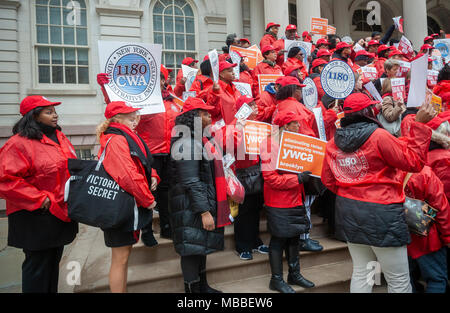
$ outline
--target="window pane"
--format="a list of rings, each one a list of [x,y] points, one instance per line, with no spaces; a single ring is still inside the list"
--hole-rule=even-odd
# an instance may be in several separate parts
[[[46,26],[37,26],[37,42],[40,43],[48,43],[48,27]]]
[[[173,17],[171,16],[164,16],[164,28],[165,32],[173,32]]]
[[[38,50],[38,63],[41,64],[50,64],[50,53],[49,48],[43,47],[39,47]]]
[[[194,15],[192,9],[189,4],[185,6],[184,9],[185,16],[189,16],[194,17]]]
[[[155,5],[153,12],[155,14],[162,14],[163,10],[164,10],[164,6],[158,1]]]
[[[160,15],[154,15],[153,18],[153,23],[154,31],[161,31],[163,30],[162,23],[162,16]]]
[[[86,8],[86,5],[84,0],[63,0],[63,7],[67,7],[68,4],[73,1],[73,2],[77,2],[79,3],[81,8]]]
[[[175,49],[174,44],[174,35],[170,33],[168,35],[166,32],[165,37],[165,44],[164,48],[167,49]]]
[[[36,23],[39,24],[48,24],[48,8],[43,6],[36,6]]]
[[[50,3],[50,5],[59,6],[61,6],[61,1],[59,0],[51,0]]]
[[[76,83],[76,67],[65,67],[65,83],[69,83],[74,84]]]
[[[69,44],[73,45],[74,43],[74,28],[72,27],[64,27],[64,44]]]
[[[61,66],[53,66],[52,69],[52,83],[63,83],[63,67]]]
[[[48,4],[48,0],[37,0],[36,3],[36,4],[40,4],[47,5]]]
[[[184,16],[184,14],[182,10],[178,7],[175,6],[174,9],[174,15],[179,16]]]
[[[62,48],[52,48],[52,64],[63,64],[62,52]]]
[[[87,65],[89,64],[88,55],[88,50],[86,49],[77,49],[78,57],[78,65]]]
[[[79,4],[80,4],[81,8],[86,8],[86,5],[84,0],[78,0]]]
[[[85,28],[78,28],[77,26],[77,32],[76,30],[77,36],[77,44],[80,45],[87,45],[87,29]]]
[[[89,72],[87,67],[79,67],[78,70],[78,83],[81,84],[89,84]]]
[[[165,63],[164,65],[168,68],[173,68],[174,66],[174,54],[172,53],[165,53]]]
[[[184,0],[176,0],[174,1],[175,5],[176,5],[182,8],[186,5],[186,1]]]
[[[66,48],[65,51],[65,64],[68,65],[76,65],[75,49],[73,48]]]
[[[48,66],[39,66],[39,83],[50,83],[50,67]]]
[[[62,43],[61,36],[61,27],[57,26],[52,26],[50,27],[51,43],[56,44],[60,44]]]
[[[161,33],[155,33],[157,32],[154,33],[155,37],[155,43],[159,44],[163,44],[163,34]]]
[[[186,40],[187,44],[186,46],[186,50],[195,50],[195,36],[193,35],[186,35]]]
[[[176,56],[176,63],[177,67],[181,67],[182,62],[185,57],[185,55],[183,54],[178,53]]]
[[[184,18],[177,17],[175,20],[175,31],[177,32],[184,33]]]
[[[176,34],[176,50],[185,50],[185,40],[184,35]]]
[[[173,15],[173,7],[172,5],[168,7],[167,7],[164,12],[164,14],[169,15]]]
[[[194,19],[192,18],[186,18],[186,33],[195,33]]]
[[[87,11],[85,10],[81,10],[81,24],[79,25],[83,26],[87,26]]]
[[[159,0],[166,6],[172,5],[173,1],[171,0]]]
[[[61,10],[62,9],[58,8],[51,7],[50,10],[50,24],[55,25],[61,25]]]

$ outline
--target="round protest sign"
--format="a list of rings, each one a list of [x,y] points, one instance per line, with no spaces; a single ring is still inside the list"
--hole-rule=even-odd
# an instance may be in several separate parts
[[[310,110],[317,106],[318,98],[318,94],[316,86],[314,82],[311,78],[307,77],[303,82],[306,86],[302,88],[302,92],[303,102],[306,107]]]
[[[106,72],[112,79],[108,85],[115,94],[121,97],[126,95],[136,102],[142,102],[149,98],[154,91],[158,81],[158,76],[159,70],[154,56],[145,48],[139,45],[127,45],[121,47],[113,52],[108,59],[105,66]]]
[[[335,60],[330,62],[326,65],[322,71],[321,76],[321,84],[324,91],[327,95],[335,99],[344,99],[353,92],[355,84],[355,79],[353,71],[351,67],[346,63],[339,60]]]

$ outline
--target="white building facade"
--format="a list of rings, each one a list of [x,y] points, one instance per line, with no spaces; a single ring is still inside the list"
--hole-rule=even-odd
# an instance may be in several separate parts
[[[183,57],[190,56],[201,59],[211,49],[221,50],[227,34],[236,33],[238,37],[246,37],[254,44],[259,44],[266,24],[273,21],[282,24],[280,34],[284,33],[285,26],[290,23],[298,24],[299,34],[305,30],[310,30],[310,17],[327,17],[329,25],[337,27],[337,34],[341,36],[349,35],[355,40],[369,36],[373,30],[379,30],[384,34],[392,23],[392,17],[402,15],[405,19],[405,34],[418,49],[427,33],[437,32],[441,29],[450,33],[448,18],[450,10],[450,1],[431,0],[378,0],[381,25],[369,26],[366,21],[371,10],[367,8],[368,0],[76,0],[0,0],[0,147],[11,134],[11,128],[19,118],[19,103],[25,96],[38,94],[63,103],[57,109],[61,126],[83,158],[95,153],[95,126],[104,119],[103,114],[105,106],[102,94],[96,82],[96,75],[100,72],[97,41],[103,40],[159,43],[163,45],[163,62],[168,68],[179,69]],[[393,36],[399,38],[399,33],[395,32]]]

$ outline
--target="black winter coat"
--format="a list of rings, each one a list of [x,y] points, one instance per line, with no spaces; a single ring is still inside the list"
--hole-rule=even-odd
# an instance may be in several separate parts
[[[217,210],[215,186],[214,165],[212,160],[206,159],[202,153],[203,149],[203,143],[194,140],[193,137],[189,139],[182,138],[172,142],[171,151],[170,173],[171,181],[169,192],[169,208],[171,221],[173,232],[173,240],[176,252],[182,256],[195,255],[206,255],[224,249],[224,228],[215,229],[214,231],[208,231],[203,228],[201,213],[209,211],[213,217],[217,226]],[[183,154],[182,158],[179,154]]]
[[[298,236],[309,231],[310,223],[304,206],[300,206],[289,208],[277,208],[265,206],[268,226],[268,230],[271,235],[280,238],[290,238]]]

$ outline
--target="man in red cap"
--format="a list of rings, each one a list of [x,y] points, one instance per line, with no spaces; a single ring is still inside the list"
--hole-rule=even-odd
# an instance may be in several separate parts
[[[179,69],[176,79],[176,85],[174,89],[174,92],[176,96],[181,98],[184,91],[185,92],[186,91],[185,87],[186,79],[187,78],[183,77],[183,73],[182,69]],[[186,57],[182,62],[182,64],[188,66],[192,68],[196,68],[196,64],[200,61],[194,59],[190,57]]]
[[[433,45],[434,39],[434,37],[432,36],[426,36],[424,39],[424,44],[426,44]]]
[[[273,45],[278,38],[277,37],[280,25],[272,22],[267,24],[266,28],[266,32],[264,36],[262,38],[259,45],[260,45],[260,49],[262,49],[267,45]]]
[[[353,70],[354,65],[350,57],[352,50],[352,46],[347,43],[342,41],[343,42],[339,42],[336,46],[336,49],[333,55],[332,60],[340,60],[346,62]]]
[[[316,43],[315,48],[312,53],[311,56],[312,60],[314,60],[319,57],[317,55],[318,51],[322,50],[326,50],[328,51],[330,44],[326,38],[320,38]],[[331,57],[331,54],[330,55]]]
[[[321,100],[325,93],[322,87],[322,85],[320,79],[320,75],[323,69],[328,62],[324,60],[321,58],[317,58],[312,62],[311,67],[311,73],[309,76],[314,82],[316,86],[318,94],[318,100]]]
[[[308,74],[307,71],[305,64],[303,63],[304,57],[303,53],[305,52],[298,47],[294,47],[290,49],[288,53],[286,62],[283,63],[281,67],[281,68],[284,74],[287,69],[294,66],[296,66],[301,71],[302,77],[298,77],[302,80],[306,78]]]
[[[319,59],[323,59],[324,61],[329,62],[331,59],[331,52],[326,49],[319,49],[316,54],[316,58]]]
[[[377,40],[370,40],[368,43],[367,51],[370,53],[377,53],[378,48],[380,45],[379,41]]]
[[[241,47],[245,48],[249,48],[251,45],[250,40],[247,38],[242,38],[241,37],[240,42]]]
[[[354,68],[357,70],[361,67],[367,66],[369,58],[370,54],[365,50],[361,50],[356,53],[356,54],[354,62]]]
[[[295,40],[295,36],[297,29],[296,25],[290,24],[286,27],[285,32],[285,37],[280,39],[276,41],[273,45],[278,54],[277,61],[277,63],[281,68],[284,62],[284,53],[286,52],[285,47],[285,39],[290,40]]]
[[[235,117],[236,111],[236,101],[241,95],[232,82],[235,80],[233,68],[239,65],[235,63],[233,64],[223,61],[219,63],[219,83],[214,82],[213,86],[208,89],[207,94],[207,104],[215,108],[210,111],[213,123],[223,119],[226,125],[228,125],[232,123]]]
[[[374,63],[377,70],[377,75],[379,79],[381,76],[384,72],[384,62],[387,60],[390,49],[391,48],[386,45],[380,45],[377,50],[378,57],[377,58]]]
[[[312,40],[312,33],[308,32],[309,31],[305,31],[302,33],[302,37],[303,41],[307,42],[311,42]]]
[[[255,97],[259,94],[259,76],[257,75],[264,74],[279,75],[283,75],[282,72],[281,67],[276,64],[277,57],[277,53],[275,48],[270,45],[266,45],[261,50],[264,60],[258,64],[255,68],[252,73],[253,77],[254,85],[252,90]]]
[[[426,54],[431,55],[431,51],[435,48],[431,45],[429,44],[426,44],[422,45],[420,49],[419,54],[421,53],[422,54]]]

